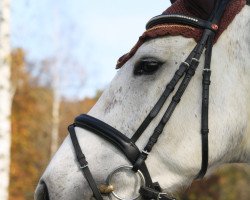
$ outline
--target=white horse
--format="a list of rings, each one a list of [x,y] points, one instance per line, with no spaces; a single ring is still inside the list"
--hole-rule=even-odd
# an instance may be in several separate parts
[[[212,65],[212,82],[210,96],[210,111],[209,123],[210,127],[209,142],[209,158],[208,175],[216,168],[226,163],[250,163],[250,41],[250,6],[245,6],[221,36],[213,48]],[[176,36],[166,36],[148,41],[142,45],[133,57],[122,67],[96,104],[88,114],[97,118],[109,124],[130,137],[147,115],[163,91],[167,82],[171,79],[178,66],[192,50],[196,43],[193,39]],[[176,109],[161,137],[147,160],[147,165],[154,181],[158,181],[167,193],[173,193],[190,185],[192,181],[199,171],[201,166],[201,142],[200,129],[201,107],[201,89],[202,69],[199,65],[197,72],[184,95],[180,104]],[[46,183],[51,200],[59,199],[64,200],[91,199],[92,192],[77,164],[71,139],[67,137],[48,166],[41,178],[36,190],[35,199],[40,200],[45,193],[42,181]],[[117,167],[123,165],[130,165],[128,161],[123,154],[108,142],[95,134],[80,128],[76,128],[77,136],[82,149],[87,158],[91,170],[95,179],[98,184],[104,183],[108,175]],[[163,65],[152,75],[137,76],[133,74],[134,66],[143,58],[148,57],[163,61]],[[138,141],[138,147],[142,149],[170,101],[168,100],[160,113]],[[128,183],[129,178],[125,176],[116,182],[125,198],[133,193],[136,186]],[[201,60],[201,67],[205,60]]]

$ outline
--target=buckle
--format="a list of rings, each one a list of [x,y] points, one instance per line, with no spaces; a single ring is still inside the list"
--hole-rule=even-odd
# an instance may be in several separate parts
[[[164,193],[160,192],[157,197],[157,200],[160,200],[162,198],[161,195],[167,195],[167,193]]]
[[[80,165],[79,167],[80,169],[84,169],[84,168],[88,167],[88,164],[84,164],[86,165]]]
[[[148,154],[149,156],[150,152],[143,150],[142,149],[142,153],[146,154],[147,156]]]
[[[188,67],[191,65],[185,61],[183,62],[182,63]]]
[[[167,195],[167,193],[164,193],[162,192],[158,194],[157,199],[158,200],[159,200],[163,198],[166,200],[177,200],[175,198],[164,196],[162,195]]]
[[[192,58],[191,60],[196,62],[199,63],[199,60],[195,58]]]
[[[79,161],[79,167],[80,169],[84,169],[84,168],[88,167],[88,162],[86,160],[85,156],[80,158],[79,157],[78,163]]]

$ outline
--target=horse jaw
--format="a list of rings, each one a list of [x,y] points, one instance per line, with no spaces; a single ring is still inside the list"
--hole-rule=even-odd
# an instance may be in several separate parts
[[[250,59],[247,55],[250,51],[249,42],[249,30],[250,9],[245,7],[223,34],[214,47],[212,62],[212,79],[210,104],[209,165],[209,173],[215,168],[223,163],[238,162],[250,162],[250,137],[249,118],[250,102],[249,95],[250,87],[249,83],[250,69],[249,65]],[[107,89],[89,114],[111,125],[130,137],[146,116],[157,100],[180,63],[185,59],[195,44],[194,40],[179,37],[163,37],[146,42],[118,73]],[[201,143],[200,128],[201,106],[201,88],[202,66],[205,60],[201,60],[200,65],[184,96],[165,129],[157,144],[154,148],[147,161],[148,167],[154,181],[157,181],[171,194],[181,188],[189,185],[200,169],[201,161]],[[50,163],[41,179],[48,187],[50,199],[91,199],[91,191],[77,165],[73,148],[68,136]],[[94,134],[82,129],[77,128],[76,132],[83,151],[86,155],[89,165],[97,184],[104,183],[111,171],[121,165],[130,165],[123,155],[114,147]],[[135,77],[133,73],[134,64],[143,56],[155,57],[166,62],[155,75]],[[148,128],[138,142],[139,149],[144,146],[170,101],[168,100],[157,117]],[[36,196],[39,197],[39,192],[42,187],[38,187]]]
[[[248,81],[248,88],[247,92],[248,96],[247,98],[248,102],[248,121],[247,132],[246,136],[244,140],[245,141],[242,146],[246,149],[245,154],[245,159],[247,163],[250,163],[250,81]],[[250,52],[250,35],[248,34],[250,31],[250,6],[245,7],[247,8],[243,8],[248,11],[243,12],[245,13],[244,20],[247,20],[246,25],[247,28],[248,26],[248,30],[245,33],[246,40],[246,44],[248,44],[246,51],[247,52],[249,52],[245,54],[247,55],[248,54],[249,56]],[[249,69],[249,65],[248,63],[248,67]],[[249,64],[249,59],[248,62]],[[249,78],[249,73],[248,76]]]

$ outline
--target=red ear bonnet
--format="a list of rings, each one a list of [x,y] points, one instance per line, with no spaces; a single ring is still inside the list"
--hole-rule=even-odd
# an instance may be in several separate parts
[[[152,27],[145,31],[136,44],[131,50],[130,52],[124,55],[118,60],[116,68],[121,68],[136,52],[141,45],[145,42],[151,39],[155,38],[169,35],[174,36],[180,35],[189,38],[193,38],[197,42],[199,41],[202,35],[203,31],[201,29],[185,25],[177,24],[158,24]],[[200,18],[207,21],[214,7],[218,0],[171,0],[172,4],[167,10],[163,12],[163,15],[175,14],[186,15],[186,16]],[[222,32],[226,29],[236,16],[246,4],[246,0],[231,0],[226,9],[221,20],[221,23],[217,25],[218,29],[214,42],[215,44]]]
[[[216,3],[216,0],[184,0],[185,7],[187,8],[189,12],[193,14],[195,16],[202,19],[207,20],[211,14]]]

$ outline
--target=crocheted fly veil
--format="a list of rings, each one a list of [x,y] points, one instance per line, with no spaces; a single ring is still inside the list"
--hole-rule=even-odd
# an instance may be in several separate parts
[[[172,23],[174,24],[166,24],[158,24],[148,29],[140,36],[138,41],[135,46],[131,49],[129,53],[126,54],[119,58],[116,68],[118,69],[122,67],[136,52],[141,45],[145,42],[151,39],[168,35],[175,36],[180,35],[189,38],[193,38],[197,42],[199,41],[202,35],[203,31],[201,29],[185,25],[178,24]],[[200,18],[204,20],[208,19],[214,7],[219,0],[175,0],[177,1],[172,0],[173,4],[165,11],[161,14],[179,14],[194,17]],[[227,7],[220,24],[214,42],[216,42],[225,29],[226,29],[236,16],[246,4],[246,0],[231,0]]]

